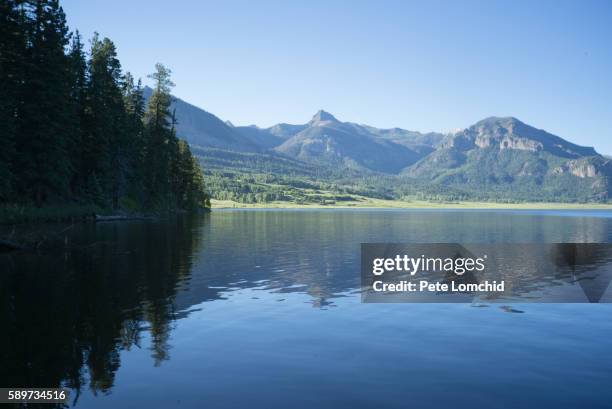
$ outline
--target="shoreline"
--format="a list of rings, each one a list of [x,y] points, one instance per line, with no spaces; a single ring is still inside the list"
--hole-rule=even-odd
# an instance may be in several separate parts
[[[150,220],[172,215],[187,213],[210,212],[210,208],[204,208],[190,211],[182,209],[168,209],[152,211],[142,211],[116,210],[107,209],[92,205],[55,205],[39,208],[29,205],[8,204],[0,207],[0,227],[28,224],[63,223],[98,223],[141,220]]]
[[[536,202],[507,203],[491,202],[469,202],[465,201],[451,202],[407,201],[375,199],[364,198],[364,200],[343,202],[332,204],[299,204],[291,202],[247,203],[242,203],[225,200],[219,200],[211,199],[211,210],[220,209],[416,209],[453,209],[476,210],[608,210],[612,211],[612,204],[602,203],[582,203]]]
[[[438,202],[414,200],[410,201],[375,199],[363,197],[353,201],[345,201],[325,204],[317,203],[300,204],[292,202],[248,203],[242,203],[226,200],[219,200],[211,199],[211,207],[198,211],[207,212],[216,210],[247,209],[310,209],[314,210],[331,209],[392,209],[399,210],[404,209],[423,210],[448,209],[471,210],[589,210],[612,211],[612,203],[573,203],[551,202],[529,202],[513,203],[461,201],[453,202]],[[30,224],[66,222],[111,222],[140,219],[155,219],[165,215],[183,213],[182,210],[149,212],[114,212],[94,206],[51,206],[46,208],[36,209],[30,206],[24,206],[8,205],[0,208],[0,226],[4,227],[22,224]]]

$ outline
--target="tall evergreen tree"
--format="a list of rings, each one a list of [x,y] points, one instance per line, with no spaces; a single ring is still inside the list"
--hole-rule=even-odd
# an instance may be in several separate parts
[[[130,172],[128,176],[129,182],[129,195],[138,201],[142,204],[144,200],[144,193],[142,180],[144,176],[145,142],[144,137],[144,125],[145,101],[143,93],[143,89],[140,79],[135,83],[133,76],[128,72],[125,76],[123,86],[124,103],[126,115],[126,131],[129,136],[128,152]]]
[[[37,206],[41,206],[50,194],[61,197],[67,193],[70,170],[70,163],[67,151],[70,131],[66,129],[66,124],[70,122],[70,111],[65,103],[70,100],[70,82],[67,57],[64,50],[68,42],[68,32],[64,13],[57,0],[40,0],[33,3],[25,3],[24,9],[30,19],[29,36],[29,44],[24,54],[23,81],[20,94],[22,99],[19,107],[16,143],[17,158],[15,166],[19,170],[18,181],[18,188],[20,192],[34,199]]]
[[[147,195],[147,205],[151,206],[160,201],[167,202],[170,191],[169,187],[170,175],[170,163],[172,156],[172,148],[175,144],[176,137],[173,133],[173,122],[170,107],[172,101],[171,90],[174,85],[170,78],[172,72],[161,63],[155,65],[156,71],[148,77],[155,81],[153,93],[149,101],[145,119],[146,145],[145,172],[145,187]]]
[[[83,132],[86,120],[87,88],[88,84],[87,79],[87,63],[83,45],[80,34],[77,30],[73,35],[68,55],[69,61],[69,69],[71,86],[69,103],[72,109],[72,133],[68,152],[71,159],[73,172],[70,182],[71,190],[73,194],[81,194],[80,189],[85,183],[82,177],[85,171],[87,165],[83,162],[82,145],[84,138]]]
[[[0,125],[0,202],[9,200],[12,191],[14,182],[14,174],[12,170],[12,163],[15,152],[16,120],[18,105],[18,96],[26,44],[24,31],[20,19],[17,2],[13,0],[0,1]]]
[[[145,102],[144,93],[141,81],[140,79],[135,83],[134,78],[131,73],[127,72],[124,79],[123,86],[124,104],[127,117],[127,128],[132,137],[132,142],[136,142],[140,148],[144,137],[144,126],[143,124],[145,112]]]
[[[83,147],[83,160],[86,165],[84,172],[88,190],[94,199],[100,201],[99,197],[111,199],[111,201],[99,204],[110,204],[114,208],[118,208],[120,191],[124,184],[124,179],[127,169],[125,147],[127,143],[126,136],[126,119],[121,80],[121,66],[117,56],[114,44],[106,37],[102,41],[96,33],[91,43],[91,58],[88,68],[89,81]]]
[[[210,201],[208,195],[205,190],[203,175],[198,160],[192,154],[187,142],[180,140],[177,145],[177,154],[174,163],[173,186],[173,190],[175,194],[177,207],[183,209],[194,209],[210,206]]]

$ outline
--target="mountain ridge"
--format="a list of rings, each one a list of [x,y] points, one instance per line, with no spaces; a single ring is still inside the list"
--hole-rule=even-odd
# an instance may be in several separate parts
[[[428,149],[416,149],[409,142],[410,136],[404,135],[404,144],[390,138],[381,137],[378,129],[349,122],[342,122],[326,111],[320,110],[312,118],[303,129],[286,140],[280,145],[274,148],[275,151],[306,161],[328,163],[334,165],[342,165],[387,173],[397,173],[407,166],[417,161]],[[402,130],[400,132],[411,132]]]
[[[256,152],[261,151],[261,147],[248,138],[236,131],[236,127],[221,120],[213,114],[206,111],[177,97],[173,96],[171,105],[171,109],[176,110],[177,123],[176,126],[177,135],[191,144],[197,146],[203,146],[249,152]],[[143,94],[146,103],[154,91],[146,85],[143,89]]]
[[[557,196],[585,200],[607,200],[611,195],[612,161],[598,153],[594,148],[575,144],[549,132],[529,125],[512,116],[485,118],[464,129],[449,133],[428,132],[424,133],[397,128],[380,129],[367,125],[341,121],[332,114],[322,109],[316,112],[309,121],[302,124],[280,123],[264,129],[256,126],[236,126],[176,97],[173,103],[178,119],[177,134],[193,145],[215,150],[206,157],[219,155],[218,149],[227,151],[271,154],[266,161],[282,156],[327,169],[333,169],[334,175],[344,169],[360,172],[365,176],[378,174],[417,180],[429,184],[472,192],[479,192],[479,196],[524,197]],[[407,180],[397,179],[399,184],[405,184]]]

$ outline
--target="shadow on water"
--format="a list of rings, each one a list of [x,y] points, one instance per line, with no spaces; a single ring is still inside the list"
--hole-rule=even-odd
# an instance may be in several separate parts
[[[360,242],[396,242],[411,243],[444,242],[485,243],[512,242],[610,242],[610,219],[601,217],[559,217],[542,214],[523,214],[483,212],[289,211],[219,211],[212,214],[154,222],[132,222],[85,224],[69,229],[55,248],[39,253],[1,255],[0,296],[1,353],[0,386],[54,387],[67,386],[77,393],[87,387],[94,393],[106,393],[113,389],[122,351],[149,348],[152,361],[157,365],[170,358],[169,339],[177,319],[189,316],[189,311],[207,302],[227,300],[232,293],[247,289],[274,295],[279,303],[292,303],[287,294],[306,294],[314,308],[333,307],[338,297],[356,297],[360,290]],[[557,260],[563,265],[580,263],[583,257],[569,252],[570,260]],[[142,338],[146,332],[151,345],[143,345]],[[511,307],[500,307],[512,312],[523,312]]]
[[[141,347],[141,334],[146,328],[152,336],[151,355],[156,364],[168,358],[168,340],[175,315],[174,301],[177,291],[190,275],[193,255],[199,244],[198,227],[205,222],[203,218],[182,218],[158,223],[110,223],[80,225],[62,240],[70,241],[69,248],[59,245],[36,254],[1,255],[0,296],[1,326],[0,349],[3,355],[0,368],[0,384],[4,386],[53,387],[66,386],[78,392],[87,383],[94,393],[107,392],[113,387],[116,373],[120,366],[120,351]]]

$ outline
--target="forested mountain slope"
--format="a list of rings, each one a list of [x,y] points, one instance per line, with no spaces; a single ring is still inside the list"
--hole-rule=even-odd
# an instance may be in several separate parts
[[[204,167],[209,162],[212,168],[219,170],[222,162],[227,164],[226,170],[240,173],[248,168],[252,172],[283,176],[287,170],[287,159],[295,160],[290,169],[296,169],[295,164],[313,165],[320,170],[318,176],[306,175],[298,176],[315,182],[352,181],[351,186],[359,185],[366,178],[380,178],[381,194],[401,197],[406,192],[414,194],[416,188],[426,192],[435,192],[436,197],[444,196],[445,189],[455,197],[476,198],[480,200],[520,200],[605,201],[610,197],[612,168],[612,162],[589,147],[580,146],[543,130],[528,125],[513,117],[489,117],[461,131],[446,134],[434,132],[422,133],[399,128],[381,129],[366,125],[341,121],[326,111],[320,110],[305,124],[280,124],[267,128],[228,125],[212,115],[177,99],[174,104],[178,121],[177,130],[191,143],[205,148],[214,148],[202,156]],[[228,152],[250,153],[254,155],[227,163]],[[377,190],[377,183],[369,183],[367,191]],[[260,160],[252,161],[258,155],[262,155]],[[276,161],[281,166],[269,166]],[[258,170],[251,168],[257,162]]]

